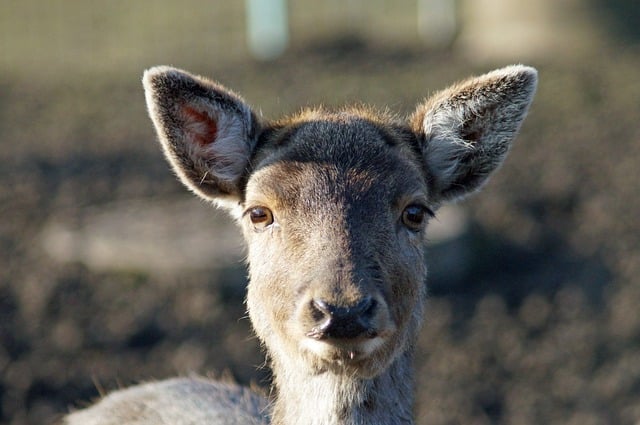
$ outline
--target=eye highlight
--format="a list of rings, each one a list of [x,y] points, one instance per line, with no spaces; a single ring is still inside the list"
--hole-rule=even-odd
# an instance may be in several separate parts
[[[253,207],[247,210],[246,214],[248,214],[251,222],[256,230],[263,230],[274,222],[273,214],[271,210],[265,207],[257,206],[259,207]]]
[[[406,207],[403,211],[402,216],[402,221],[405,226],[414,232],[418,232],[422,230],[427,217],[433,217],[435,216],[432,210],[425,206],[416,204],[411,204]]]

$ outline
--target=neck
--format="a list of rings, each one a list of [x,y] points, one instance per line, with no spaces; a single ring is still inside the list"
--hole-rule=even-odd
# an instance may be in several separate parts
[[[326,425],[339,424],[343,425],[388,424],[413,424],[413,396],[412,357],[409,351],[401,355],[388,367],[384,373],[374,378],[368,379],[355,378],[328,372],[313,375],[303,370],[292,370],[291,362],[280,368],[274,363],[275,382],[277,393],[273,414],[273,425],[307,424],[312,425]]]

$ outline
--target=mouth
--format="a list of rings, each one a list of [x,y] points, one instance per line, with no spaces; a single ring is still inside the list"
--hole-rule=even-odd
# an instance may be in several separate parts
[[[386,338],[376,334],[375,336],[353,340],[325,339],[321,339],[311,336],[302,339],[300,343],[302,350],[318,358],[326,363],[338,365],[356,365],[373,357],[375,353],[384,343]]]

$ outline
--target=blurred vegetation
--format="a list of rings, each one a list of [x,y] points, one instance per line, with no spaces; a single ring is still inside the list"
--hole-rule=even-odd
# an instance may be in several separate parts
[[[637,22],[640,22],[640,3],[628,0],[591,0],[596,13],[602,13],[603,23],[611,34],[615,37],[627,42],[636,43],[640,40],[640,27]]]
[[[251,58],[245,45],[243,2],[150,2],[56,0],[48,2],[5,0],[0,5],[0,422],[15,425],[46,423],[99,395],[96,387],[108,390],[143,380],[190,372],[230,373],[241,382],[268,380],[268,371],[255,368],[264,362],[244,317],[243,296],[244,272],[241,264],[162,277],[145,270],[95,270],[82,263],[58,263],[42,250],[42,231],[53,218],[82,224],[87,211],[127,200],[181,199],[188,196],[164,164],[145,111],[140,81],[143,68],[167,63],[213,77],[239,93],[270,118],[313,104],[335,105],[362,101],[406,115],[426,95],[456,80],[506,63],[467,57],[452,45],[437,51],[424,48],[416,34],[414,1],[359,1],[290,2],[292,45],[282,58],[264,64]],[[452,247],[471,247],[471,257],[460,273],[436,264],[432,270],[430,308],[418,355],[418,423],[537,424],[637,424],[640,419],[640,207],[640,79],[640,51],[636,0],[568,2],[586,12],[574,14],[587,21],[562,23],[590,28],[582,49],[530,56],[525,48],[509,62],[528,62],[540,69],[539,94],[508,161],[482,194],[464,205],[471,221],[468,233]],[[446,246],[433,246],[430,254],[434,259],[445,254]]]

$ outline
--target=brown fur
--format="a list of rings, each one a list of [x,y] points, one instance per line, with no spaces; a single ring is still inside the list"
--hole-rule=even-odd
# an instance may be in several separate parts
[[[250,279],[247,301],[251,321],[272,362],[275,381],[274,408],[263,418],[277,424],[391,424],[412,422],[412,356],[414,343],[421,325],[426,300],[424,245],[427,220],[441,203],[476,191],[501,163],[526,114],[538,80],[534,69],[515,65],[462,82],[422,103],[407,122],[361,106],[334,111],[313,109],[273,122],[261,122],[241,98],[213,82],[167,67],[150,69],[143,77],[150,113],[167,158],[180,178],[195,193],[230,209],[242,228],[249,249]],[[222,403],[208,403],[195,409],[202,417],[227,417],[230,424],[238,415],[230,411],[227,396],[211,384],[209,399],[218,392]],[[129,397],[109,397],[88,411],[94,419],[125,404],[154,391],[162,392],[163,383]],[[194,412],[184,412],[184,423],[201,423],[193,419]],[[247,403],[237,402],[235,410],[243,410]]]

